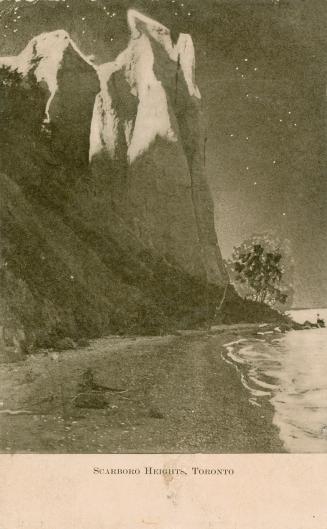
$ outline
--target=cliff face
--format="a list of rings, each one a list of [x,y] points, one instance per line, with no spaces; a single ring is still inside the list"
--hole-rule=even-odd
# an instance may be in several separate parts
[[[201,97],[195,82],[195,65],[193,44],[190,35],[181,35],[174,45],[169,30],[160,24],[131,10],[128,15],[131,38],[128,46],[113,63],[104,64],[98,68],[101,90],[96,99],[91,129],[90,159],[95,180],[98,174],[107,173],[112,185],[111,191],[113,206],[147,247],[165,257],[167,261],[180,266],[189,273],[216,284],[224,284],[226,280],[218,245],[213,219],[213,205],[204,170],[204,137],[201,125]]]
[[[49,333],[78,335],[108,332],[155,332],[168,326],[189,326],[212,318],[227,281],[217,241],[213,218],[213,206],[204,171],[204,139],[201,127],[201,98],[195,82],[193,44],[189,35],[183,35],[173,44],[168,28],[131,10],[128,15],[131,37],[128,46],[114,62],[95,67],[80,51],[66,32],[60,30],[36,36],[17,57],[0,58],[0,100],[1,126],[0,181],[2,201],[0,211],[0,236],[2,242],[0,280],[2,289],[1,318],[37,332],[42,326]]]

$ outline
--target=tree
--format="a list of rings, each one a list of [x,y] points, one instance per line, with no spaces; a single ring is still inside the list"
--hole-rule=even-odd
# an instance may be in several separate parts
[[[239,294],[243,297],[279,308],[286,308],[285,305],[291,305],[293,294],[292,282],[293,268],[293,261],[291,257],[288,241],[281,242],[278,238],[274,237],[270,234],[263,234],[261,235],[254,235],[250,238],[242,243],[239,247],[234,247],[232,258],[227,261],[227,267],[231,280]]]
[[[44,119],[44,111],[48,95],[47,91],[36,79],[33,67],[25,76],[16,70],[3,64],[0,68],[0,104],[1,130],[6,136],[12,127],[27,128],[28,132],[35,133],[36,131],[41,132],[41,126]]]

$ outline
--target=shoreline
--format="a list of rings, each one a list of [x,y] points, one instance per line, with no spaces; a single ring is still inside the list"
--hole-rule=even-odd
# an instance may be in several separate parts
[[[28,357],[20,362],[0,364],[1,401],[0,414],[0,452],[5,453],[261,453],[280,453],[286,451],[273,423],[274,410],[268,399],[262,399],[259,407],[251,405],[249,392],[243,385],[234,365],[228,365],[223,358],[224,347],[233,340],[250,339],[264,328],[259,325],[244,325],[222,326],[206,331],[180,331],[174,335],[151,337],[109,337],[92,341],[88,347],[59,352],[45,351]],[[90,369],[95,383],[102,390],[84,392],[84,403],[79,401],[81,384]],[[269,333],[271,326],[264,326]],[[88,402],[88,398],[94,398],[94,402]]]

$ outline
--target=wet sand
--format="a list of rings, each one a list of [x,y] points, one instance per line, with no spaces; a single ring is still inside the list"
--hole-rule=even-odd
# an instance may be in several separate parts
[[[27,452],[32,453],[267,453],[285,451],[273,421],[273,409],[268,399],[262,399],[260,407],[251,405],[249,392],[245,389],[235,368],[223,360],[224,344],[253,335],[259,330],[257,325],[240,325],[231,327],[224,326],[205,332],[184,332],[177,335],[157,337],[110,337],[92,341],[89,347],[60,352],[44,351],[17,362],[0,363],[0,451],[7,453]],[[99,409],[77,407],[83,374],[91,368],[96,385],[110,387],[110,392],[102,388]]]

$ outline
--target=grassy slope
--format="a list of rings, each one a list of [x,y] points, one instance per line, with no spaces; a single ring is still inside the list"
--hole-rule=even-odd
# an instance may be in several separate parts
[[[13,180],[2,174],[0,181],[2,202],[0,215],[3,264],[0,273],[1,287],[6,314],[15,319],[27,330],[37,334],[40,344],[43,338],[97,336],[110,332],[141,334],[156,334],[178,328],[191,328],[215,322],[214,308],[223,293],[216,287],[206,287],[160,260],[156,259],[139,245],[124,227],[112,218],[116,230],[107,231],[105,236],[101,234],[101,226],[82,217],[82,213],[71,211],[69,215],[61,215],[53,209],[31,202]],[[283,317],[265,306],[241,300],[230,288],[220,314],[220,323],[283,321]]]

